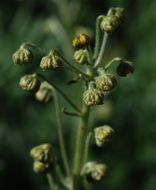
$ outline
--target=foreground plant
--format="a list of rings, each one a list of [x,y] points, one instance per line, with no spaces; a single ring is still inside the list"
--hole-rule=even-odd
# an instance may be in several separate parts
[[[110,126],[105,124],[102,126],[97,127],[93,129],[88,128],[88,123],[90,112],[93,106],[104,104],[106,95],[107,95],[115,89],[118,83],[117,76],[124,77],[133,72],[134,68],[132,62],[126,60],[118,57],[112,59],[109,63],[103,64],[103,60],[107,39],[112,33],[123,21],[125,17],[125,13],[123,8],[111,8],[106,15],[100,15],[96,21],[96,29],[95,46],[93,50],[90,46],[90,38],[87,34],[83,33],[75,37],[72,41],[72,45],[75,50],[73,57],[74,63],[70,63],[58,50],[51,50],[46,53],[46,51],[41,49],[30,43],[23,43],[20,47],[13,55],[13,62],[17,65],[29,65],[36,64],[40,68],[40,72],[35,71],[35,73],[26,75],[21,78],[19,85],[25,90],[33,93],[38,101],[46,103],[54,99],[58,134],[58,139],[64,168],[61,168],[53,147],[49,144],[43,144],[32,148],[30,154],[34,161],[33,169],[37,173],[41,173],[47,175],[48,180],[51,190],[59,190],[64,186],[66,189],[73,190],[87,189],[87,183],[97,183],[104,179],[107,174],[108,167],[104,162],[102,163],[97,160],[92,161],[89,157],[89,148],[92,140],[100,148],[109,141],[110,141],[115,131]],[[79,120],[79,124],[77,127],[77,133],[74,153],[73,166],[71,167],[69,163],[69,156],[67,155],[65,146],[62,126],[60,117],[61,113],[57,92],[66,100],[73,109],[73,111],[69,111],[66,109],[62,109],[62,112],[70,116],[76,116]],[[74,78],[68,84],[75,84],[82,81],[83,94],[79,94],[82,98],[83,101],[76,105],[74,101],[52,81],[44,75],[46,70],[53,70],[57,71],[60,67],[69,70],[74,74]],[[110,72],[110,68],[114,63],[117,66],[115,71]],[[76,64],[81,65],[82,68],[77,67]]]

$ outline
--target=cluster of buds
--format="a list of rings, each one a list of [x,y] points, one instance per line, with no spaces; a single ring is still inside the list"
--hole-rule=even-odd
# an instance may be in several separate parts
[[[38,78],[37,74],[30,74],[26,75],[23,75],[25,76],[21,77],[19,84],[23,90],[24,90],[35,93],[36,92],[39,90],[40,86],[40,82]]]
[[[57,53],[57,52],[53,50],[49,50],[51,51],[47,54],[49,55],[44,56],[41,61],[40,63],[40,67],[44,70],[48,70],[60,68],[62,65],[62,61],[60,57]]]
[[[45,173],[49,172],[49,171],[52,167],[55,161],[53,154],[52,146],[49,144],[44,144],[37,146],[31,149],[30,154],[33,159],[34,159],[33,170],[37,173]]]
[[[35,96],[37,100],[41,102],[46,102],[44,103],[51,101],[53,98],[53,88],[52,87],[48,82],[44,81],[43,81],[40,86],[39,90],[36,92]]]
[[[101,24],[101,30],[102,30],[108,33],[112,33],[121,23],[125,17],[125,12],[123,8],[113,8],[109,11],[108,15],[104,16],[103,17]]]
[[[86,180],[91,183],[99,182],[103,180],[107,173],[107,168],[106,164],[104,164],[93,161],[94,162],[87,162],[83,167],[81,174],[84,176],[85,176]]]
[[[73,56],[73,60],[74,59],[76,63],[81,65],[83,64],[87,64],[88,62],[88,52],[87,47],[89,46],[90,42],[90,38],[87,34],[83,33],[80,33],[79,35],[74,38],[73,38],[72,42],[72,46],[76,49],[79,49],[77,50],[76,50]]]
[[[110,140],[112,137],[114,133],[114,131],[110,126],[106,125],[102,126],[101,126],[94,129],[94,135],[96,144],[98,147],[102,147],[106,142],[110,141]]]

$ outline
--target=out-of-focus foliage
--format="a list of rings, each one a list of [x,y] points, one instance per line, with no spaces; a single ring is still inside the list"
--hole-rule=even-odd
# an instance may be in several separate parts
[[[18,87],[18,82],[23,73],[31,72],[31,69],[14,66],[11,60],[12,53],[17,49],[22,42],[30,41],[46,49],[55,47],[60,49],[69,59],[72,53],[70,42],[75,33],[81,30],[87,30],[93,37],[95,20],[98,15],[106,13],[107,9],[112,6],[124,6],[127,10],[127,19],[124,25],[115,32],[110,38],[104,63],[112,58],[119,55],[133,61],[136,68],[134,74],[121,81],[117,89],[106,102],[104,110],[96,108],[92,111],[98,115],[93,114],[94,118],[90,122],[91,126],[96,126],[105,124],[109,124],[115,129],[116,133],[114,140],[109,146],[100,149],[92,145],[93,154],[93,158],[98,159],[98,154],[103,154],[102,158],[109,166],[109,174],[103,183],[98,186],[98,189],[124,190],[154,190],[156,186],[156,174],[155,170],[156,166],[156,143],[155,139],[156,133],[156,121],[155,117],[156,103],[155,99],[156,95],[156,67],[155,63],[156,57],[155,51],[156,47],[156,1],[140,0],[136,1],[130,0],[122,0],[118,1],[112,0],[103,1],[75,0],[64,0],[49,0],[45,1],[41,0],[17,0],[19,1],[0,0],[0,73],[1,78],[0,83],[0,103],[1,107],[0,122],[0,182],[2,189],[10,189],[14,190],[25,189],[48,189],[44,177],[32,173],[32,162],[29,156],[29,151],[31,147],[40,143],[51,142],[56,148],[58,145],[55,124],[55,120],[53,108],[53,104],[49,104],[43,105],[37,102],[31,95],[24,92]],[[60,84],[63,89],[69,88],[64,81],[68,82],[68,74],[61,70],[56,73],[47,73]],[[65,135],[68,136],[70,131],[76,126],[76,120],[69,121],[68,116],[63,116]],[[74,97],[79,89],[79,84],[77,88],[71,86],[72,97]],[[68,137],[69,141],[67,144],[69,147],[74,137]]]

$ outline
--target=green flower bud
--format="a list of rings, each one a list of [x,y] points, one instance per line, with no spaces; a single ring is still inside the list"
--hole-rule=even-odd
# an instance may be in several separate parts
[[[21,45],[19,49],[14,53],[12,57],[13,61],[13,63],[17,64],[18,65],[24,65],[31,64],[32,62],[33,56],[30,50],[29,50],[25,47],[23,46],[25,45]]]
[[[36,161],[39,161],[46,164],[50,164],[50,163],[54,162],[54,158],[52,148],[53,147],[49,144],[43,144],[38,146],[37,146],[31,149],[30,154],[32,158]]]
[[[95,82],[96,84],[97,89],[101,90],[102,91],[110,91],[114,89],[117,85],[117,81],[114,75],[110,74],[101,74],[101,75],[97,77]]]
[[[84,166],[82,170],[82,175],[86,177],[87,181],[91,183],[98,182],[99,182],[106,176],[107,170],[107,166],[104,164],[96,162],[87,162]]]
[[[82,48],[88,46],[90,42],[90,38],[87,34],[83,33],[81,33],[81,34],[75,37],[72,41],[72,46],[75,48],[79,48],[77,49]]]
[[[37,92],[40,86],[40,81],[38,79],[36,74],[28,74],[30,75],[25,75],[22,77],[21,78],[19,84],[22,88],[22,89],[27,91],[34,92],[34,93]]]
[[[34,172],[39,173],[47,173],[50,169],[50,165],[48,164],[43,163],[39,161],[35,161],[33,165],[33,168]]]
[[[42,82],[39,89],[36,93],[35,96],[37,100],[41,102],[46,102],[44,103],[51,101],[53,97],[53,89],[51,85],[45,81],[43,82]]]
[[[87,63],[87,59],[88,51],[85,49],[82,49],[78,50],[75,52],[73,57],[76,62],[76,63],[80,64],[84,64]]]
[[[44,56],[41,61],[40,63],[40,67],[44,70],[48,70],[60,68],[62,64],[62,61],[58,54],[53,50],[51,50],[48,55]]]
[[[96,143],[97,146],[100,147],[101,147],[107,142],[111,139],[114,133],[114,131],[110,126],[106,125],[100,127],[98,127],[94,129],[94,135]]]
[[[110,13],[110,15],[112,15],[116,16],[119,20],[121,22],[125,19],[126,15],[125,13],[125,9],[123,8],[117,7],[115,8],[111,8]]]
[[[83,93],[83,99],[84,103],[88,106],[98,105],[103,104],[104,100],[104,94],[99,90],[92,86],[88,86],[90,87]]]
[[[120,21],[118,17],[114,15],[107,15],[109,16],[104,16],[102,21],[101,24],[101,30],[102,30],[108,33],[112,33],[119,25],[120,23]]]
[[[123,77],[127,76],[127,74],[135,72],[134,71],[134,65],[133,67],[132,62],[128,61],[121,61],[119,65],[118,66],[116,72],[117,70],[118,75]]]

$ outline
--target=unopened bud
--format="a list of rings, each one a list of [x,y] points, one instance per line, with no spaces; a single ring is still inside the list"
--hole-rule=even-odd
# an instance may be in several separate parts
[[[99,90],[92,86],[88,86],[90,87],[83,93],[83,99],[84,103],[88,106],[99,105],[104,103],[104,94]]]
[[[29,91],[31,92],[35,92],[33,93],[37,92],[40,86],[40,81],[38,79],[36,74],[29,74],[27,75],[23,75],[25,76],[21,77],[19,84],[23,90]]]
[[[34,161],[33,166],[33,168],[34,172],[39,173],[43,174],[41,173],[47,173],[50,169],[50,165],[48,164],[43,163],[39,161]]]
[[[119,18],[117,16],[113,15],[107,15],[109,16],[104,16],[104,17],[101,23],[101,30],[106,31],[104,32],[111,33],[112,32],[119,26],[120,22]]]
[[[44,56],[41,61],[40,63],[40,67],[44,70],[48,70],[60,68],[62,65],[62,61],[58,54],[53,50],[51,50],[48,55]]]
[[[87,59],[88,51],[85,49],[81,49],[76,51],[75,52],[73,57],[76,62],[76,63],[80,64],[84,64],[87,63]]]
[[[90,42],[90,38],[87,34],[83,33],[81,33],[81,34],[75,37],[72,41],[72,46],[75,48],[79,48],[77,49],[82,48],[88,46]]]
[[[94,129],[94,133],[96,145],[100,147],[101,147],[107,142],[111,139],[114,133],[114,131],[110,126],[106,125],[103,126],[99,127],[98,127]]]
[[[104,164],[96,162],[89,162],[85,164],[82,170],[82,175],[86,177],[87,181],[91,183],[97,182],[101,182],[99,181],[103,180],[107,173],[107,166]]]
[[[37,100],[41,102],[46,102],[44,103],[51,101],[53,97],[53,88],[52,87],[48,82],[44,81],[45,82],[42,82],[39,89],[36,93],[35,96]]]
[[[103,74],[99,75],[96,79],[95,84],[96,82],[96,86],[99,90],[104,91],[110,91],[114,89],[117,85],[117,81],[115,76],[111,74]]]
[[[132,63],[133,62],[127,61],[123,61],[125,60],[121,61],[117,68],[117,71],[118,75],[123,77],[127,76],[127,74],[135,72],[134,71],[134,67]]]
[[[12,57],[13,61],[13,63],[17,64],[18,65],[24,65],[31,64],[32,62],[33,56],[30,50],[25,47],[23,46],[25,45],[21,45],[19,49],[14,53]]]
[[[123,8],[118,7],[114,7],[113,9],[112,7],[109,13],[111,15],[112,15],[116,16],[119,20],[121,22],[125,19],[126,15],[125,13],[125,9]]]
[[[30,154],[33,159],[37,161],[43,162],[44,163],[48,163],[46,164],[53,162],[54,160],[52,148],[53,147],[49,144],[43,144],[38,146],[37,146],[31,149]]]

